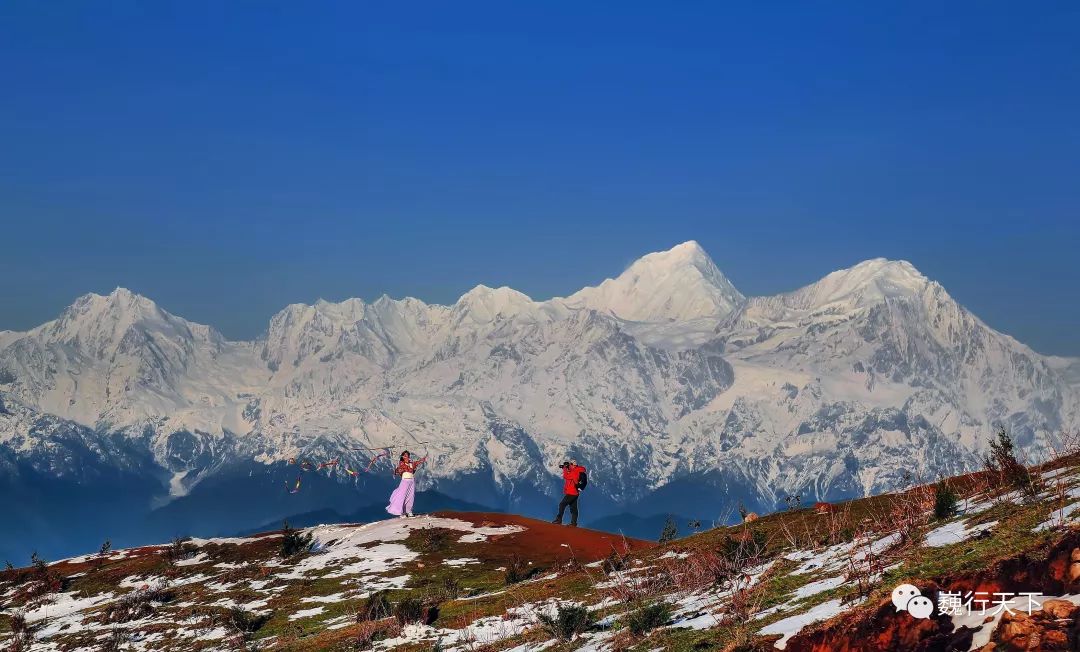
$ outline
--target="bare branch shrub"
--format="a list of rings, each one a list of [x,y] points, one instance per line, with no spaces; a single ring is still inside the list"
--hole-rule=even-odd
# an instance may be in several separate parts
[[[119,599],[109,603],[103,610],[98,621],[103,624],[125,623],[153,616],[157,610],[157,605],[167,603],[174,599],[175,593],[167,584],[163,583],[151,587],[134,591],[125,595]]]

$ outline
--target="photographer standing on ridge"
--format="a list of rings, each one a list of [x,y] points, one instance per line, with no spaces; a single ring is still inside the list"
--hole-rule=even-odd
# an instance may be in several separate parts
[[[564,496],[559,505],[559,512],[552,522],[556,524],[561,524],[565,509],[569,506],[571,515],[570,527],[576,527],[578,518],[578,500],[581,490],[587,486],[588,479],[586,469],[578,465],[575,459],[563,462],[560,466],[562,470],[564,482]]]

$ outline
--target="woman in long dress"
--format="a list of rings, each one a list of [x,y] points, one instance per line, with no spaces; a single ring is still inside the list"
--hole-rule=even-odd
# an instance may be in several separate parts
[[[410,453],[406,450],[399,456],[399,464],[395,469],[394,474],[401,477],[400,483],[390,497],[390,502],[386,509],[391,514],[402,518],[414,516],[413,510],[415,495],[415,484],[414,475],[417,470],[424,462],[424,458],[412,462]]]

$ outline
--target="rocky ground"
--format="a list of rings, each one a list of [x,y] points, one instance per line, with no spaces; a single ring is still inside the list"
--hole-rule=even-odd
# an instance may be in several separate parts
[[[1073,517],[1080,512],[1080,457],[1068,457],[1030,471],[1031,483],[982,472],[947,481],[958,499],[954,509],[935,512],[936,485],[916,485],[907,491],[832,505],[802,506],[795,497],[786,511],[698,533],[660,545],[500,514],[448,513],[360,525],[336,525],[268,533],[247,538],[178,540],[165,545],[98,553],[52,563],[44,561],[0,573],[0,645],[9,650],[493,650],[959,650],[1080,650],[1080,531]],[[894,607],[893,588],[910,583],[935,604],[931,616],[921,619]],[[945,592],[974,600],[950,613],[942,611]]]

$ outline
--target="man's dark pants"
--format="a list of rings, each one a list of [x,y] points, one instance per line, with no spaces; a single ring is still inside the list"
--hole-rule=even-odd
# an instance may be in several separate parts
[[[569,507],[571,516],[571,525],[577,525],[578,515],[578,507],[577,503],[579,496],[566,494],[559,505],[559,510],[556,518],[556,522],[561,522],[566,508]]]

